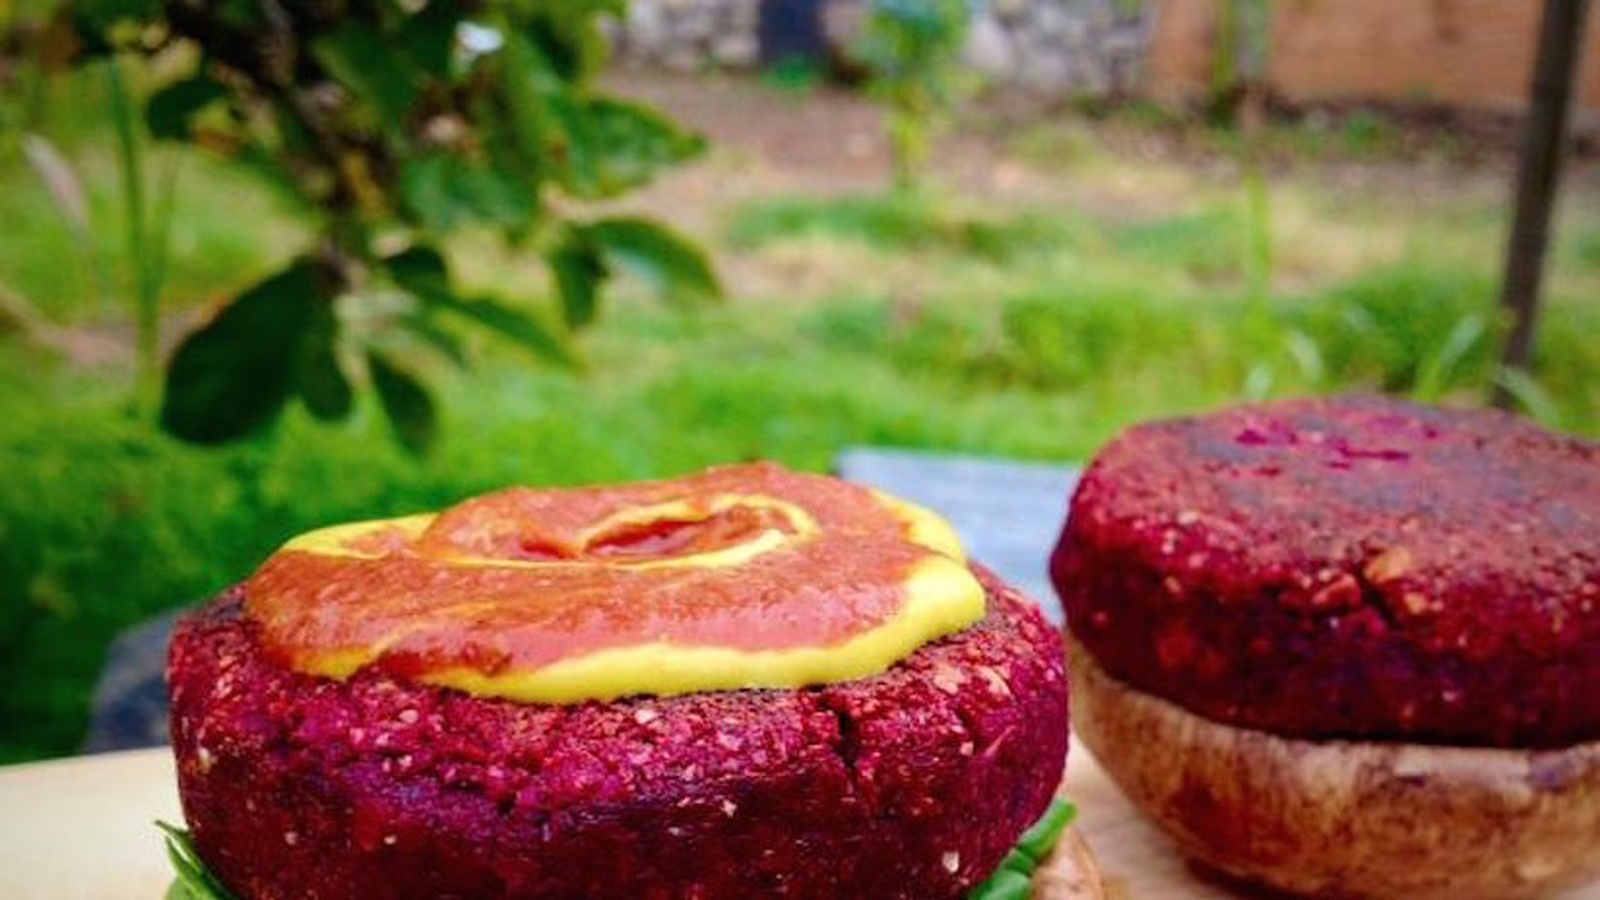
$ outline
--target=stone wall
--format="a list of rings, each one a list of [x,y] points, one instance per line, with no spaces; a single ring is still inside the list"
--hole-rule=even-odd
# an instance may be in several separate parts
[[[626,63],[643,66],[658,66],[675,71],[695,71],[710,68],[752,68],[759,62],[759,0],[631,0],[625,20],[613,24],[611,35],[617,56]]]
[[[1137,82],[1153,26],[1155,3],[1138,0],[974,0],[974,16],[965,53],[966,62],[990,85],[1019,87],[1046,95],[1100,95],[1131,90]],[[627,63],[685,71],[713,68],[750,68],[760,61],[761,0],[632,0],[626,20],[616,23],[612,33],[619,56]],[[849,58],[848,48],[869,0],[817,0],[820,30],[838,57]]]
[[[1153,26],[1155,4],[1122,0],[992,0],[977,7],[965,52],[968,63],[992,85],[1021,87],[1045,95],[1101,96],[1130,92],[1137,86]]]
[[[1470,109],[1518,111],[1525,103],[1541,4],[1530,0],[1296,0],[1274,4],[1266,77],[1276,95],[1294,102],[1356,101],[1425,102]],[[1020,87],[1049,96],[1137,93],[1160,100],[1191,101],[1204,96],[1209,88],[1216,36],[1217,0],[971,0],[975,15],[965,53],[967,63],[993,85]],[[827,24],[821,28],[840,55],[869,0],[632,0],[625,22],[614,23],[612,33],[623,61],[686,71],[714,68],[751,68],[761,63],[761,8],[818,6]],[[1600,121],[1600,15],[1591,14],[1577,99],[1578,122],[1592,128]]]

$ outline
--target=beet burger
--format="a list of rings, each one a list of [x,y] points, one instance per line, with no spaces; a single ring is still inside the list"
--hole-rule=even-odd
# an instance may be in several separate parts
[[[328,528],[295,538],[248,580],[180,624],[169,659],[173,734],[182,803],[195,852],[217,884],[244,900],[385,900],[389,898],[960,898],[983,882],[1051,803],[1066,753],[1066,691],[1060,642],[1034,606],[986,571],[966,564],[951,530],[932,514],[867,489],[766,464],[721,468],[684,479],[606,488],[501,491],[431,515]]]
[[[1084,476],[1051,566],[1067,613],[1075,729],[1130,798],[1173,836],[1186,853],[1226,872],[1298,894],[1339,897],[1504,898],[1539,896],[1600,873],[1600,491],[1600,448],[1500,413],[1439,410],[1376,397],[1289,401],[1136,427],[1106,447]]]

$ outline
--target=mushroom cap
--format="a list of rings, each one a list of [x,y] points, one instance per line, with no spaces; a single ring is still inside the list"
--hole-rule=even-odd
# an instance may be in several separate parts
[[[1400,742],[1292,739],[1209,720],[1112,677],[1069,635],[1067,652],[1074,730],[1133,804],[1163,829],[1190,858],[1232,876],[1302,896],[1328,898],[1404,897],[1408,900],[1512,900],[1539,897],[1600,875],[1600,741],[1540,750],[1428,745]]]

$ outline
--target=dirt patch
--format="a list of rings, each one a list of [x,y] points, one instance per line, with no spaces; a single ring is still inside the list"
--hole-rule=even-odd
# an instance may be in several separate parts
[[[623,70],[608,77],[607,88],[654,104],[711,139],[708,157],[669,176],[625,202],[627,207],[661,216],[719,249],[718,265],[732,296],[752,302],[827,296],[875,285],[916,293],[931,276],[925,262],[803,242],[755,251],[728,250],[725,239],[729,217],[746,203],[778,197],[830,197],[884,192],[890,183],[891,162],[878,108],[860,93],[826,86],[800,91],[778,89],[749,77],[672,75]],[[1172,218],[1235,196],[1241,181],[1240,164],[1227,136],[1184,118],[1144,120],[1135,115],[998,100],[972,103],[937,143],[929,179],[938,194],[1001,219],[1021,212],[1069,210],[1101,222],[1122,223]],[[1351,110],[1279,119],[1265,162],[1272,190],[1295,195],[1282,205],[1328,235],[1311,241],[1326,250],[1343,238],[1340,224],[1324,216],[1353,200],[1377,208],[1453,210],[1492,207],[1509,199],[1516,155],[1504,139],[1469,131],[1453,136],[1444,120],[1383,120],[1383,146],[1354,154],[1343,150]],[[1588,196],[1600,193],[1600,161],[1578,158],[1568,165],[1563,192]],[[1369,256],[1362,251],[1347,263],[1358,269]]]
[[[657,104],[724,147],[754,155],[773,169],[813,186],[880,187],[889,177],[889,157],[877,107],[860,92],[827,86],[790,91],[765,85],[757,78],[725,75],[695,76],[625,70],[608,75],[607,88]],[[1275,164],[1298,172],[1356,167],[1381,175],[1404,177],[1420,163],[1450,169],[1452,181],[1464,174],[1496,179],[1512,168],[1521,139],[1521,117],[1492,111],[1465,111],[1421,103],[1357,104],[1329,103],[1273,106],[1274,123],[1303,130],[1313,143],[1318,134],[1375,122],[1385,131],[1381,149],[1352,158],[1337,151],[1295,156],[1293,147],[1275,155]],[[1162,115],[1142,106],[1163,121],[1139,123],[1107,113],[1117,107],[1085,108],[1008,93],[974,100],[959,114],[954,133],[942,140],[934,166],[944,177],[968,175],[975,160],[990,169],[1020,133],[1045,123],[1077,121],[1111,152],[1139,161],[1205,166],[1224,153],[1214,132],[1173,110]],[[1600,145],[1592,135],[1573,141],[1573,168],[1592,175],[1600,166]]]

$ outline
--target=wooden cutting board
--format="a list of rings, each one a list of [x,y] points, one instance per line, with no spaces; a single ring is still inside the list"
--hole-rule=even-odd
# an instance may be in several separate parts
[[[154,820],[179,821],[173,766],[167,749],[115,753],[0,768],[0,898],[7,900],[160,900],[171,878]],[[1191,873],[1161,836],[1139,818],[1089,754],[1074,741],[1064,791],[1081,809],[1077,828],[1096,859],[1109,900],[1241,900],[1249,895],[1201,880]],[[1600,900],[1599,884],[1567,894],[1558,900]]]

